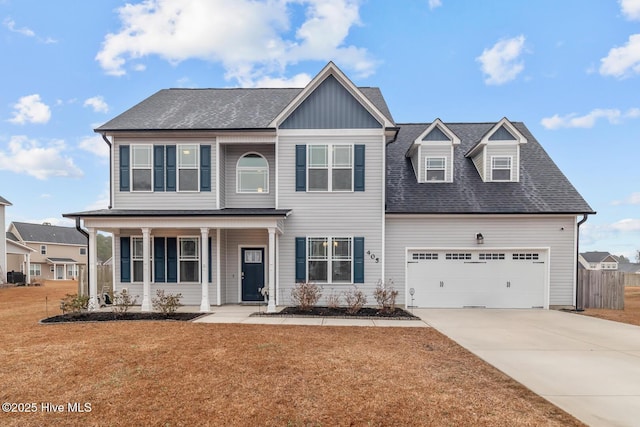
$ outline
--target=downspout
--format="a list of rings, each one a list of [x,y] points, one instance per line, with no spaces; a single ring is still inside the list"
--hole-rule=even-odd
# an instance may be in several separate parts
[[[580,311],[584,311],[584,307],[579,307],[578,304],[581,299],[582,286],[580,286],[579,277],[579,264],[580,266],[579,257],[579,237],[580,225],[587,221],[588,217],[588,214],[583,214],[583,219],[577,223],[576,250],[576,270],[575,274],[576,280],[576,297],[575,310],[576,312]]]
[[[106,134],[101,134],[102,137],[104,141],[108,144],[109,148],[109,176],[110,174],[109,181],[109,204],[108,209],[112,209],[112,198],[113,190],[112,185],[113,187],[112,174],[113,174],[112,167],[112,144],[105,135]]]
[[[85,230],[81,228],[80,223],[80,217],[76,217],[76,229],[81,233],[87,238],[87,284],[89,283],[90,279],[90,270],[89,266],[90,252],[91,249],[89,243],[89,235]],[[83,295],[84,293],[84,288],[83,290]]]

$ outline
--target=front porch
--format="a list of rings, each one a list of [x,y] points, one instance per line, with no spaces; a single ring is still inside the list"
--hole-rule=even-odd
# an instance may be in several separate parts
[[[219,211],[211,211],[205,216],[201,210],[188,214],[183,211],[171,214],[167,211],[158,211],[144,215],[136,215],[131,211],[126,211],[126,215],[112,210],[94,211],[92,217],[86,212],[75,217],[82,218],[89,237],[89,284],[90,310],[98,309],[98,293],[100,288],[97,279],[96,236],[98,232],[108,232],[113,234],[113,291],[118,292],[126,288],[131,295],[138,296],[141,311],[152,311],[152,300],[159,289],[172,294],[182,293],[181,303],[186,306],[197,307],[200,312],[210,312],[213,305],[265,302],[263,294],[270,295],[266,309],[269,313],[276,311],[278,285],[277,273],[279,236],[283,233],[284,222],[289,212],[270,209],[227,209]]]

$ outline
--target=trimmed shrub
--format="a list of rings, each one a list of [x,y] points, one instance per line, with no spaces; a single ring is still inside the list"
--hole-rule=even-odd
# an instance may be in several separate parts
[[[355,314],[367,303],[367,299],[365,293],[360,289],[354,285],[353,289],[345,292],[345,298],[347,306],[347,310],[346,311],[350,314]]]
[[[112,310],[114,313],[121,314],[126,313],[129,309],[131,307],[137,304],[137,296],[133,296],[129,293],[127,289],[123,289],[119,292],[114,292],[114,296],[113,301]]]
[[[181,300],[183,294],[179,293],[175,295],[171,294],[165,294],[165,291],[158,289],[156,293],[157,298],[152,298],[152,305],[155,311],[159,311],[164,314],[168,314],[175,313],[180,306],[181,308],[180,298]]]
[[[339,293],[335,293],[333,289],[332,290],[330,294],[326,296],[327,306],[329,308],[336,308],[340,306],[340,295]]]
[[[63,313],[69,312],[75,314],[82,312],[87,311],[88,305],[90,300],[89,296],[80,296],[77,294],[66,294],[65,299],[61,300],[60,307]]]
[[[379,280],[374,293],[374,297],[379,307],[382,312],[393,312],[395,309],[396,299],[398,295],[398,291],[394,289],[393,282],[391,279],[386,282]]]
[[[291,297],[295,306],[300,310],[307,311],[316,305],[322,295],[322,288],[314,283],[310,282],[300,282],[295,285],[291,292]]]

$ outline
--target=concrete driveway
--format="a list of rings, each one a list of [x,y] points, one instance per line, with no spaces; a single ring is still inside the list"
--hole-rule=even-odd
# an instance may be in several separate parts
[[[546,310],[436,309],[415,309],[414,313],[432,326],[481,358],[543,397],[587,424],[594,426],[640,426],[640,327],[588,317],[572,313]]]

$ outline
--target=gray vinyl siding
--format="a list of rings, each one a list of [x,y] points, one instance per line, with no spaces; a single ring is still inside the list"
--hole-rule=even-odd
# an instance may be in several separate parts
[[[485,161],[486,167],[486,181],[490,181],[492,179],[491,174],[491,158],[494,156],[510,156],[512,159],[512,170],[511,181],[517,181],[518,177],[519,164],[518,153],[518,146],[514,144],[506,145],[494,145],[488,144],[486,147],[486,157]]]
[[[422,182],[422,177],[421,170],[419,164],[419,154],[420,150],[418,149],[417,148],[411,157],[411,160],[414,171],[416,175],[416,179],[418,182]]]
[[[426,182],[426,157],[444,157],[446,165],[445,176],[445,182],[452,182],[453,164],[453,160],[451,154],[451,145],[423,145],[419,151],[420,155],[419,167],[420,169],[420,176],[421,182]]]
[[[477,155],[473,158],[473,162],[478,172],[483,180],[483,181],[486,180],[485,173],[484,161],[485,157],[484,154],[484,150],[480,150]]]
[[[219,154],[220,158],[218,164],[220,168],[217,174],[219,180],[220,200],[220,208],[222,209],[226,207],[226,164],[225,145],[219,145]]]
[[[381,124],[332,76],[328,76],[281,125],[281,129],[344,129],[367,128],[380,128]]]
[[[215,141],[208,141],[196,139],[181,139],[177,141],[173,139],[147,138],[117,140],[112,149],[114,165],[113,182],[114,197],[113,202],[113,208],[120,209],[174,209],[178,207],[189,207],[189,209],[216,209],[216,181],[217,177]],[[145,192],[120,191],[119,154],[120,145],[137,144],[165,145],[173,145],[178,143],[211,144],[211,191],[181,192],[177,191]]]
[[[260,207],[275,208],[275,148],[273,144],[269,145],[253,145],[222,145],[220,150],[224,149],[225,203],[226,208]],[[269,168],[269,192],[250,194],[237,192],[237,163],[240,157],[250,152],[260,154],[267,160]]]
[[[263,229],[249,229],[247,230],[226,230],[225,234],[224,245],[221,245],[221,262],[224,266],[224,275],[222,275],[223,289],[224,297],[221,302],[235,304],[240,302],[241,298],[239,293],[240,289],[240,245],[243,247],[264,247],[265,282],[268,281],[268,237],[267,230]]]
[[[399,292],[398,302],[405,302],[405,255],[407,247],[422,248],[444,248],[451,247],[481,249],[500,248],[550,248],[550,277],[549,306],[571,306],[575,304],[573,289],[575,274],[575,230],[576,218],[571,216],[490,217],[469,215],[446,218],[442,217],[389,217],[386,222],[386,279],[393,279]],[[477,245],[474,235],[480,231],[484,237],[484,245]]]
[[[156,291],[160,289],[164,289],[166,293],[176,294],[182,293],[181,303],[184,305],[200,305],[202,298],[202,285],[199,283],[192,284],[170,283],[155,283],[152,281],[150,287],[150,295],[152,299],[156,297]],[[128,289],[129,293],[136,297],[138,306],[142,303],[143,295],[143,284],[138,282],[124,283],[120,281],[121,276],[120,259],[120,237],[127,237],[123,234],[121,235],[114,235],[113,243],[114,247],[114,260],[113,267],[115,276],[114,285],[114,291],[119,292],[124,288]],[[211,244],[210,263],[212,271],[209,286],[209,300],[211,305],[217,305],[216,272],[216,239],[215,230],[211,230],[210,235],[212,240]],[[163,233],[157,236],[162,237],[196,236],[200,237],[200,229],[189,232],[182,230],[180,234],[173,233],[167,230]],[[153,251],[153,240],[151,243],[151,251]],[[140,234],[134,233],[133,236],[140,236]],[[100,284],[98,289],[100,292]]]
[[[382,278],[383,256],[382,258],[383,190],[383,168],[384,138],[381,131],[367,136],[305,136],[281,135],[278,144],[279,168],[279,208],[293,210],[285,222],[284,234],[279,237],[279,254],[280,277],[277,298],[278,304],[289,304],[291,290],[295,284],[295,237],[364,237],[365,248],[365,283],[356,285],[367,293],[369,304],[375,304],[372,293],[378,280]],[[295,144],[312,144],[328,143],[365,144],[365,192],[295,192]],[[323,293],[326,297],[332,289],[337,293],[351,289],[352,285],[338,284],[325,284]],[[327,304],[323,297],[320,304]]]

